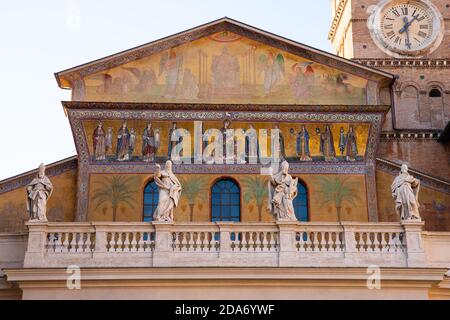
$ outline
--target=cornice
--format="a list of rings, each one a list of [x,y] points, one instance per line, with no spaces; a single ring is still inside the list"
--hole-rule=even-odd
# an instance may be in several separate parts
[[[390,105],[301,105],[279,104],[203,104],[181,103],[140,103],[118,102],[100,102],[62,101],[63,108],[70,110],[123,110],[172,110],[177,111],[186,110],[190,111],[194,110],[211,111],[259,111],[282,112],[302,111],[307,112],[356,112],[373,113],[386,112],[390,109]]]
[[[348,0],[340,0],[340,1],[336,10],[335,15],[331,24],[328,36],[328,40],[333,41],[335,36],[336,30],[342,17],[342,14],[346,5],[347,1]]]
[[[418,140],[437,141],[440,136],[440,131],[422,130],[407,130],[403,131],[391,131],[387,132],[387,131],[381,133],[381,141],[411,141]]]
[[[167,268],[163,267],[143,268],[117,268],[82,268],[84,281],[133,280],[255,280],[363,280],[365,285],[367,278],[367,269],[346,267],[338,268],[333,267],[327,268],[269,267],[204,267],[200,268],[192,267],[173,267]],[[381,268],[384,280],[421,281],[441,281],[447,272],[447,268]],[[39,269],[27,268],[19,269],[5,269],[8,281],[30,282],[43,281],[63,281],[65,286],[67,275],[65,268],[45,268]]]
[[[419,68],[450,68],[450,58],[438,59],[404,59],[384,58],[370,59],[354,58],[351,60],[366,66],[372,67],[373,68],[386,67]]]

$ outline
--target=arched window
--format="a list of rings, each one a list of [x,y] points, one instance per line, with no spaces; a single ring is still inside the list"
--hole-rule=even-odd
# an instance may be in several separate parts
[[[298,190],[298,194],[296,198],[295,198],[293,202],[295,213],[296,216],[298,221],[307,221],[309,220],[308,213],[308,204],[307,191],[306,186],[299,181],[298,184],[297,188]]]
[[[143,221],[145,221],[149,222],[153,221],[153,214],[158,204],[159,196],[158,188],[155,182],[153,181],[149,181],[151,182],[148,182],[144,189],[144,196],[143,217]]]
[[[212,186],[211,193],[211,222],[222,221],[227,221],[240,222],[240,189],[236,182],[231,179],[226,178],[218,181]]]
[[[434,89],[431,89],[429,93],[429,97],[434,98],[438,98],[442,96],[442,94],[440,90],[436,88],[432,88]]]

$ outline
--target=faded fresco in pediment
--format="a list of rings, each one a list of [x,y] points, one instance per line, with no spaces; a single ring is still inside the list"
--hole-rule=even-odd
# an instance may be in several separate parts
[[[76,100],[97,101],[150,102],[228,103],[295,104],[366,104],[366,94],[367,80],[363,78],[331,68],[235,34],[225,31],[181,45],[159,53],[111,69],[87,76],[84,80],[84,88]]]

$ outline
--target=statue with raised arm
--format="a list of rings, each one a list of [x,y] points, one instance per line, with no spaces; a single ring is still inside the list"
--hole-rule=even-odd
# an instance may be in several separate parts
[[[29,221],[34,222],[47,222],[46,212],[46,208],[47,202],[51,195],[53,191],[53,186],[49,179],[45,175],[45,166],[42,162],[38,170],[38,176],[31,181],[26,188],[27,192],[27,209],[30,217]]]
[[[401,219],[402,220],[421,220],[419,212],[419,207],[418,196],[420,185],[420,181],[412,176],[408,172],[408,167],[405,163],[401,166],[401,170],[399,174],[394,180],[391,186],[392,195],[395,202],[395,208]]]
[[[273,175],[271,173],[268,184],[268,211],[273,214],[273,215],[277,221],[297,221],[294,209],[293,202],[298,192],[297,188],[298,182],[298,178],[293,179],[291,175],[288,173],[289,169],[289,165],[287,161],[283,161],[279,172]]]
[[[156,163],[156,171],[154,175],[154,180],[159,189],[159,198],[158,205],[154,213],[154,221],[165,222],[174,222],[173,212],[178,205],[181,194],[182,188],[181,184],[177,178],[174,174],[172,170],[172,161],[168,160],[166,162],[164,170],[161,170],[160,165]]]

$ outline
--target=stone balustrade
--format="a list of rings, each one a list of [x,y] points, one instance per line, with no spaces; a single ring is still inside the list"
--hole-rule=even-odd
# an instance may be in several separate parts
[[[223,222],[209,223],[173,223],[119,222],[92,222],[90,223],[28,223],[29,239],[23,267],[33,268],[66,267],[70,265],[85,267],[207,267],[215,266],[228,267],[363,267],[370,265],[377,265],[381,267],[426,267],[426,261],[422,241],[422,222],[389,223],[369,223],[347,222],[338,223],[316,222],[242,223]]]

